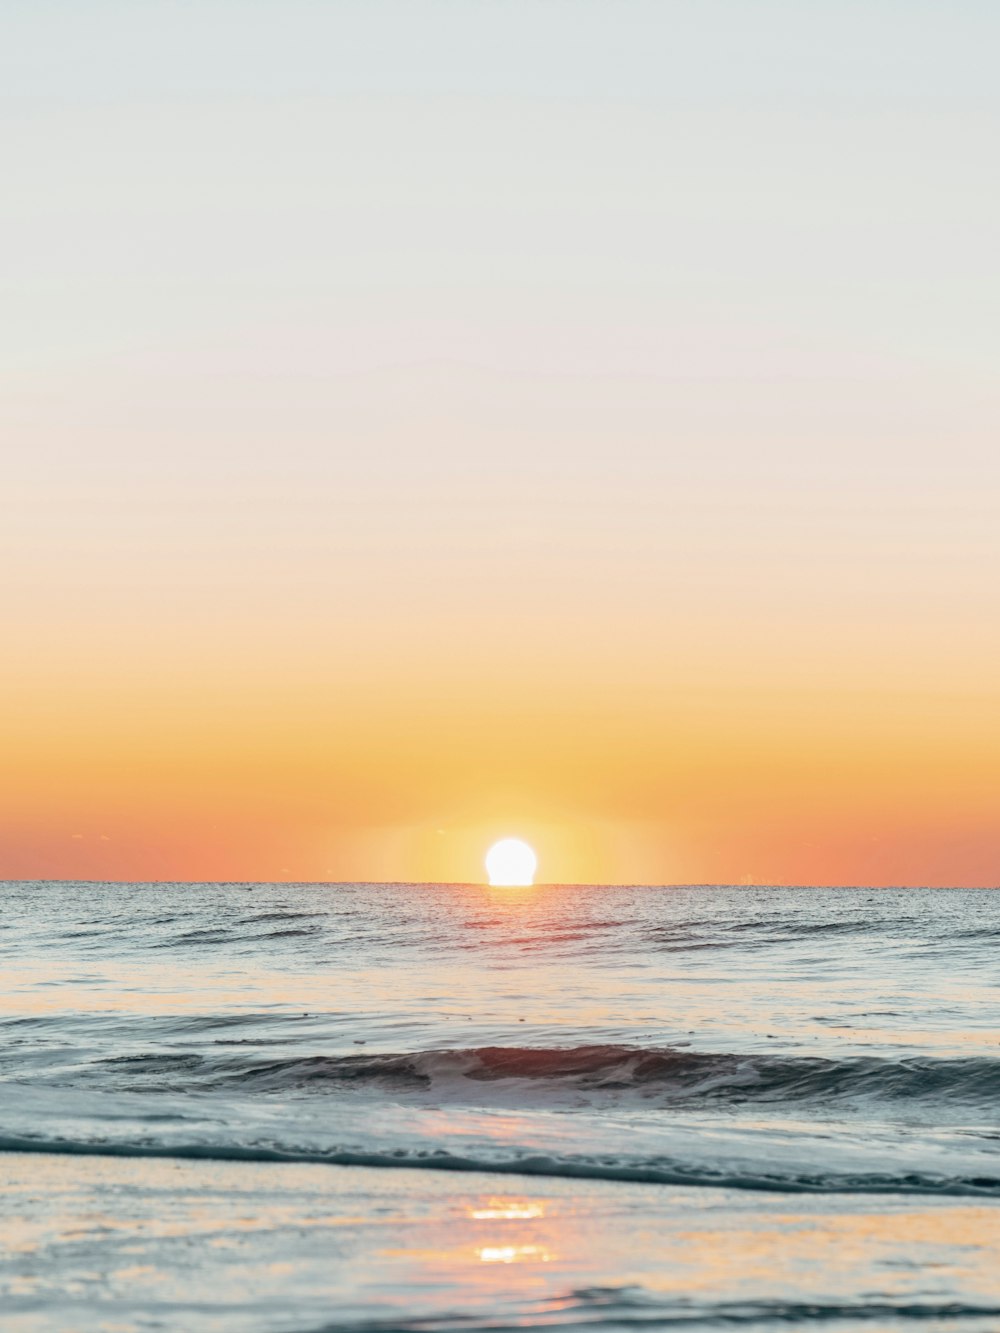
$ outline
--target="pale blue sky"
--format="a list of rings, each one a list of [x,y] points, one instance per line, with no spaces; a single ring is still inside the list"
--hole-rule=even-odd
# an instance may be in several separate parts
[[[784,3],[557,0],[281,0],[232,3],[6,3],[2,24],[5,359],[14,395],[55,386],[80,429],[100,426],[130,395],[187,400],[200,457],[249,425],[265,454],[272,442],[260,413],[300,412],[319,439],[340,420],[322,378],[443,363],[503,377],[643,378],[671,388],[645,410],[632,444],[644,455],[678,431],[721,446],[738,471],[744,443],[790,434],[797,443],[847,447],[863,432],[862,458],[910,446],[919,457],[948,429],[950,450],[975,436],[985,396],[996,410],[999,81],[995,78],[1000,14],[990,3]],[[582,425],[598,410],[585,387],[576,396]],[[602,458],[605,445],[583,430],[577,446]],[[52,444],[66,424],[56,418],[41,434]]]
[[[220,526],[255,558],[254,524],[276,506],[322,567],[325,542],[363,558],[380,542],[410,559],[542,559],[527,531],[548,525],[554,561],[601,563],[610,548],[633,553],[628,580],[676,560],[686,541],[701,568],[707,531],[720,582],[757,577],[745,558],[749,526],[765,521],[786,565],[805,529],[822,535],[828,594],[837,600],[837,562],[880,559],[875,512],[922,569],[907,598],[980,596],[998,475],[1000,291],[997,275],[1000,10],[988,3],[697,0],[282,0],[119,3],[6,3],[0,20],[3,135],[3,430],[9,445],[10,540],[22,554],[39,542],[34,589],[86,554],[96,531],[127,545],[136,512],[166,515],[204,558]],[[184,559],[165,537],[155,549],[182,570]],[[442,522],[452,526],[446,552],[435,551]]]

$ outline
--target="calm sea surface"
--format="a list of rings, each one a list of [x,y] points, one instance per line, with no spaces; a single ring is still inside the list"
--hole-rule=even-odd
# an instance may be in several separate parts
[[[988,891],[541,886],[532,890],[430,885],[24,884],[0,886],[0,1123],[7,1247],[0,1286],[11,1329],[392,1329],[833,1324],[844,1326],[1000,1329],[1000,894]]]

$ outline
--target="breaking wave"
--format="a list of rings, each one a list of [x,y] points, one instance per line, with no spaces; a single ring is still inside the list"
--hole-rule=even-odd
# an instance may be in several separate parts
[[[501,1146],[465,1152],[429,1147],[370,1150],[349,1147],[309,1148],[279,1142],[169,1141],[102,1137],[86,1138],[0,1133],[0,1152],[36,1152],[67,1155],[305,1164],[467,1172],[757,1191],[814,1194],[911,1194],[962,1197],[1000,1198],[1000,1175],[950,1174],[916,1170],[898,1172],[888,1171],[801,1170],[776,1164],[745,1169],[724,1167],[664,1156],[540,1152]]]
[[[154,1053],[111,1058],[99,1062],[104,1069],[145,1082],[158,1076],[168,1077],[173,1087],[180,1072],[207,1086],[278,1092],[304,1088],[378,1086],[404,1096],[407,1091],[442,1091],[462,1085],[468,1095],[490,1101],[490,1084],[502,1084],[506,1103],[519,1084],[527,1108],[548,1089],[634,1094],[644,1100],[659,1098],[666,1102],[781,1102],[874,1099],[889,1102],[943,1100],[972,1105],[995,1105],[1000,1092],[1000,1060],[983,1057],[895,1059],[877,1056],[836,1059],[780,1054],[715,1053],[668,1047],[657,1048],[604,1044],[561,1048],[490,1046],[382,1054],[310,1055],[257,1059],[226,1054]]]

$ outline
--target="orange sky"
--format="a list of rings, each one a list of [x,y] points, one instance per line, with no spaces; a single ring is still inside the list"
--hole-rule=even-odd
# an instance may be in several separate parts
[[[58,34],[23,6],[7,105],[12,140],[3,430],[0,877],[478,880],[489,841],[513,833],[537,846],[540,878],[558,881],[1000,884],[1000,468],[994,249],[1000,202],[991,163],[1000,103],[987,59],[998,20],[986,6],[948,15],[765,3],[752,22],[741,9],[637,3],[627,32],[614,5],[536,6],[379,6],[388,28],[363,4],[204,5],[196,44],[190,14],[164,6],[146,28],[101,0]]]

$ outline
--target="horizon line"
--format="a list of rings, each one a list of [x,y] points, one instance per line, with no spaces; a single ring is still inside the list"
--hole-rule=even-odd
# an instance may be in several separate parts
[[[421,888],[427,887],[514,890],[556,888],[713,889],[822,889],[884,891],[919,890],[948,891],[1000,891],[1000,884],[941,884],[898,883],[884,884],[848,883],[799,883],[788,881],[737,882],[733,881],[672,881],[668,882],[602,881],[542,881],[529,885],[492,885],[483,881],[383,880],[238,879],[93,879],[69,877],[17,878],[0,877],[0,886],[19,884],[132,885],[196,885],[212,887],[239,886],[281,886]]]

